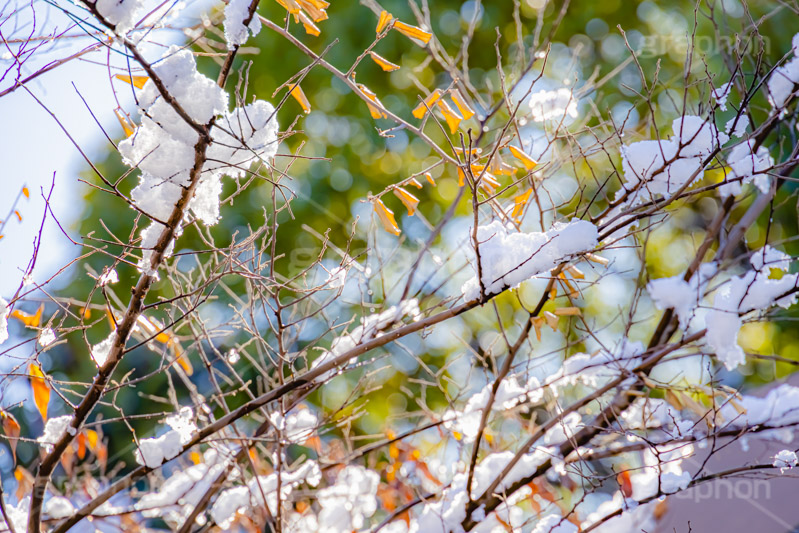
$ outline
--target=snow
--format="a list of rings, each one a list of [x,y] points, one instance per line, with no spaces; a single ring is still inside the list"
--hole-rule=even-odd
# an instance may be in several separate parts
[[[320,529],[318,533],[342,533],[362,529],[365,523],[365,519],[371,517],[377,509],[377,500],[376,495],[380,479],[378,474],[358,465],[348,465],[338,473],[335,484],[318,491],[317,496],[321,509],[318,515]]]
[[[414,322],[422,319],[416,298],[402,301],[397,305],[392,306],[380,313],[361,318],[361,324],[348,333],[342,335],[333,340],[330,350],[322,353],[311,365],[312,370],[348,352],[357,346],[374,338],[378,333],[406,317],[410,317]],[[325,381],[334,375],[336,371],[332,370],[314,378],[318,381]]]
[[[40,331],[37,340],[38,344],[43,348],[45,348],[52,344],[56,340],[56,336],[51,328],[45,328]]]
[[[799,464],[799,460],[795,452],[790,450],[784,449],[777,453],[774,457],[773,467],[780,468],[782,474],[785,471],[795,467]]]
[[[304,442],[311,437],[319,422],[317,417],[310,409],[304,408],[299,408],[296,412],[287,414],[284,418],[277,412],[270,414],[270,420],[277,429],[282,432],[284,438],[290,442],[295,443],[300,443]]]
[[[786,104],[793,93],[795,85],[799,82],[799,57],[796,57],[774,70],[767,82],[769,101],[775,112],[784,113]]]
[[[244,20],[248,17],[251,0],[230,0],[224,11],[225,18],[223,24],[225,37],[228,49],[232,50],[241,45],[245,44],[248,38],[249,32],[255,37],[260,31],[262,26],[259,18],[256,12],[248,26],[244,26]]]
[[[736,138],[741,138],[745,134],[750,122],[748,115],[743,114],[729,120],[725,125],[725,133],[732,136]],[[734,130],[730,131],[733,127],[734,124],[735,126]]]
[[[662,278],[651,280],[647,285],[647,291],[658,309],[664,310],[672,308],[679,318],[681,328],[687,330],[689,324],[695,313],[696,309],[703,298],[707,283],[716,272],[717,268],[714,263],[706,263],[700,266],[699,275],[694,275],[687,283],[683,278],[683,274],[668,278]]]
[[[7,319],[10,312],[7,301],[0,297],[0,345],[8,339],[8,323]]]
[[[471,396],[462,411],[449,410],[443,415],[444,425],[447,429],[460,433],[465,442],[473,442],[479,431],[479,426],[482,414],[489,400],[493,384],[489,383],[479,392]],[[509,410],[517,405],[528,402],[535,404],[541,401],[544,391],[537,378],[531,377],[523,388],[516,376],[510,375],[501,381],[492,405],[492,410],[497,411]]]
[[[54,519],[61,519],[69,517],[73,515],[75,511],[75,507],[69,499],[61,496],[53,496],[46,501],[44,505],[44,514]]]
[[[797,295],[782,296],[796,286],[799,275],[786,272],[792,258],[767,245],[761,250],[752,253],[750,261],[754,269],[740,276],[734,277],[715,291],[712,309],[706,314],[706,342],[730,371],[745,362],[745,354],[736,341],[742,324],[741,314],[756,310],[762,310],[777,305],[787,309],[795,300]],[[770,279],[771,269],[777,269],[783,272],[781,279]]]
[[[770,178],[765,172],[773,168],[774,162],[767,148],[762,145],[753,153],[754,139],[749,139],[733,147],[727,156],[727,160],[730,170],[728,178],[741,178],[740,181],[730,182],[719,188],[719,193],[723,196],[740,194],[743,184],[753,182],[758,189],[765,194],[770,190]]]
[[[659,195],[671,194],[702,177],[702,163],[712,152],[730,139],[726,134],[717,130],[714,124],[698,116],[686,115],[676,119],[672,123],[673,136],[666,140],[651,140],[641,141],[621,147],[622,161],[626,189],[632,189],[640,185],[640,189],[634,193],[631,199],[633,204],[646,200],[650,200]],[[624,194],[621,189],[618,194]]]
[[[211,508],[210,514],[218,526],[225,531],[230,527],[237,513],[245,511],[253,507],[266,505],[273,515],[277,514],[278,496],[277,492],[278,480],[277,472],[268,475],[254,477],[247,484],[231,488],[221,492]],[[321,471],[317,463],[311,460],[307,460],[296,470],[291,472],[281,471],[280,476],[280,501],[285,501],[298,485],[305,483],[313,487],[317,486],[321,479]],[[345,501],[339,504],[343,510]]]
[[[142,14],[143,3],[139,0],[97,0],[95,6],[97,10],[107,22],[114,26],[116,33],[123,35],[132,29]]]
[[[270,160],[275,155],[277,148],[277,122],[273,105],[263,101],[257,101],[228,113],[228,95],[214,81],[198,72],[195,58],[189,50],[173,46],[152,66],[169,93],[180,105],[189,117],[198,124],[208,124],[214,117],[218,118],[211,132],[213,142],[206,150],[206,163],[188,207],[195,217],[207,225],[214,225],[220,217],[219,197],[222,191],[222,176],[242,177],[253,162]],[[138,186],[130,193],[135,206],[155,220],[141,234],[142,259],[139,264],[139,270],[153,277],[157,274],[151,267],[152,249],[157,243],[164,229],[163,223],[169,220],[177,202],[190,182],[190,175],[195,163],[195,147],[198,141],[198,134],[163,97],[153,82],[149,80],[141,90],[139,97],[141,123],[131,136],[119,143],[119,150],[126,164],[141,170]],[[173,241],[166,250],[165,257],[171,256]]]
[[[774,440],[789,443],[793,440],[794,428],[788,426],[799,424],[799,388],[787,384],[783,384],[773,389],[764,397],[745,395],[731,399],[723,405],[719,411],[720,429],[725,430],[737,429],[742,430],[757,426],[774,429],[763,430],[743,436],[740,441],[743,448],[748,449],[748,440],[752,438],[767,440]]]
[[[551,91],[543,90],[531,95],[529,99],[529,105],[532,119],[536,122],[542,122],[550,120],[562,121],[566,116],[573,118],[578,117],[577,102],[571,90],[566,87]]]
[[[113,330],[108,337],[99,343],[91,347],[90,352],[91,357],[97,366],[101,369],[106,363],[111,349],[116,339],[116,334]]]
[[[597,245],[598,232],[596,227],[589,222],[576,219],[568,223],[556,223],[546,232],[522,233],[506,227],[498,220],[487,225],[478,227],[477,234],[482,271],[483,283],[486,295],[498,294],[509,287],[514,287],[522,282],[548,271],[577,254],[589,251]],[[480,288],[476,275],[463,285],[462,292],[467,301],[476,300],[480,295]]]
[[[560,516],[555,514],[551,514],[539,519],[531,533],[576,533],[579,531],[578,527]]]
[[[340,288],[344,286],[346,282],[347,270],[341,267],[337,267],[332,269],[331,269],[325,282],[325,286],[326,284],[329,289],[336,289]]]
[[[720,111],[727,111],[727,105],[726,105],[732,86],[732,82],[728,82],[720,86],[712,91],[713,97],[719,107]]]
[[[193,413],[190,408],[183,407],[177,415],[171,415],[166,418],[167,424],[172,428],[161,436],[139,440],[138,448],[135,453],[136,461],[140,464],[152,468],[157,468],[166,461],[178,456],[182,451],[184,445],[188,443],[197,429],[193,421]]]
[[[660,493],[665,494],[673,494],[686,488],[692,479],[690,473],[683,471],[681,465],[683,460],[691,457],[694,453],[694,447],[689,444],[671,444],[656,447],[657,454],[653,449],[646,449],[643,453],[644,467],[635,470],[630,479],[633,491],[633,499],[640,501],[655,497]]]
[[[45,425],[44,432],[37,440],[47,451],[51,450],[53,445],[57,443],[65,433],[69,432],[71,435],[75,435],[75,429],[70,426],[73,418],[70,414],[58,417],[48,419]]]
[[[115,269],[109,267],[98,279],[100,286],[105,286],[116,283],[119,281],[118,275]]]
[[[26,496],[18,501],[17,505],[11,505],[5,502],[6,512],[15,532],[23,533],[27,531],[28,513],[30,506],[30,496]],[[7,523],[3,520],[1,526],[3,531],[7,531]]]

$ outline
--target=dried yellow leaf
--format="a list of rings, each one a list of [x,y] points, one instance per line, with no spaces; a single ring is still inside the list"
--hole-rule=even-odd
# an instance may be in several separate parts
[[[509,149],[512,155],[523,164],[527,171],[531,170],[537,166],[538,162],[533,159],[528,155],[514,145],[509,145]]]
[[[380,13],[378,23],[376,29],[376,34],[380,34],[393,19],[394,18],[391,14],[384,10]]]
[[[131,76],[127,75],[117,74],[114,77],[124,82],[132,85],[140,89],[142,89],[150,77],[146,76],[136,75]]]
[[[4,410],[0,410],[0,417],[2,420],[2,426],[3,432],[7,438],[9,446],[11,449],[14,462],[16,462],[16,450],[18,442],[18,439],[21,433],[21,428],[15,417],[10,413]]]
[[[569,265],[566,267],[566,271],[567,271],[571,274],[573,278],[581,280],[585,278],[584,273],[575,266],[573,265]]]
[[[310,113],[311,109],[310,103],[307,98],[300,86],[296,83],[290,91],[290,95],[299,103],[303,110],[306,114]]]
[[[423,102],[416,106],[412,112],[413,116],[419,119],[423,118],[432,107],[442,96],[442,92],[440,89],[436,89],[422,101]]]
[[[20,212],[18,210],[14,210],[14,213],[17,218],[20,223],[22,221],[22,217]]]
[[[549,326],[553,331],[557,331],[559,320],[558,316],[548,311],[544,311],[544,318]]]
[[[29,190],[27,187],[23,187],[22,190],[22,194],[27,198],[31,197],[30,196]]]
[[[400,69],[400,66],[389,61],[378,54],[372,51],[369,52],[372,59],[383,71],[390,72]]]
[[[40,326],[42,314],[45,305],[41,303],[35,314],[29,314],[19,310],[15,309],[10,313],[11,317],[15,318],[21,322],[27,327],[36,328]]]
[[[296,0],[276,0],[283,8],[287,10],[290,14],[295,15],[300,12],[301,8],[299,4],[298,4]]]
[[[299,20],[303,25],[307,34],[315,36],[319,36],[321,32],[319,28],[315,25],[313,20],[306,13],[301,11],[299,14]]]
[[[579,308],[575,307],[564,307],[562,308],[555,309],[554,314],[558,316],[582,316]]]
[[[399,21],[395,21],[393,28],[395,29],[404,35],[414,40],[419,41],[425,45],[430,41],[432,34],[421,29],[421,28]]]
[[[541,331],[543,324],[544,326],[545,321],[543,317],[534,317],[532,320],[536,335],[537,340],[540,342],[542,337]]]
[[[29,375],[35,403],[44,422],[46,422],[47,418],[47,412],[50,396],[50,387],[40,367],[35,363],[29,364]]]
[[[609,260],[603,257],[590,253],[586,253],[584,257],[590,261],[606,266],[609,264]]]
[[[403,189],[398,187],[393,190],[394,195],[398,197],[406,207],[408,210],[408,215],[411,216],[415,214],[415,210],[419,203],[419,199],[407,191]]]
[[[495,190],[501,186],[497,179],[489,172],[483,172],[481,176],[479,186],[484,190],[490,194],[493,194]]]
[[[436,103],[443,115],[447,123],[452,134],[456,132],[463,118],[460,114],[451,108],[443,99],[439,99]]]
[[[387,114],[382,110],[382,104],[376,96],[377,95],[363,84],[356,84],[361,91],[373,104],[367,103],[371,115],[373,119],[387,118]]]
[[[127,138],[134,134],[135,126],[125,114],[118,108],[114,110],[114,112]]]
[[[463,117],[464,120],[467,120],[475,115],[474,110],[468,104],[462,96],[460,91],[456,90],[450,90],[450,95],[453,101]]]
[[[431,173],[428,172],[424,174],[425,177],[430,184],[435,187],[436,185],[436,183]]]
[[[531,189],[521,194],[514,197],[514,206],[511,214],[512,218],[519,218],[522,214],[527,203],[532,193],[532,189]]]
[[[373,201],[374,209],[384,227],[385,230],[397,236],[399,236],[401,232],[396,222],[393,211],[392,211],[383,203],[381,199],[376,199]]]
[[[408,185],[412,185],[418,189],[422,189],[423,187],[421,183],[415,178],[410,178],[407,182]]]
[[[303,10],[304,9],[310,16],[314,22],[320,22],[328,18],[325,9],[330,6],[328,2],[319,0],[297,0]]]

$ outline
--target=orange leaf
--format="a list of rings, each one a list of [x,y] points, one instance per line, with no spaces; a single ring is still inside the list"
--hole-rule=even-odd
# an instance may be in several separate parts
[[[16,309],[11,312],[10,316],[19,320],[27,327],[36,328],[40,326],[42,314],[44,308],[44,304],[41,304],[37,310],[35,314],[32,315]]]
[[[539,163],[514,145],[509,145],[508,147],[511,153],[515,158],[521,162],[528,171],[534,169]]]
[[[451,90],[450,94],[454,103],[462,115],[464,120],[467,120],[475,115],[474,111],[463,98],[461,94],[458,90]]]
[[[481,176],[479,186],[491,195],[501,185],[492,174],[488,172],[484,172]]]
[[[373,105],[368,102],[367,103],[371,115],[373,119],[386,118],[388,117],[382,110],[382,103],[377,99],[376,94],[363,84],[357,84],[358,87],[364,95],[376,105]]]
[[[29,190],[27,187],[23,187],[22,190],[22,194],[27,198],[29,198]]]
[[[146,83],[150,78],[147,76],[143,76],[137,75],[131,76],[127,75],[117,74],[115,78],[132,85],[140,89],[142,89]]]
[[[87,438],[84,433],[80,433],[77,438],[77,443],[78,447],[77,452],[78,458],[82,460],[85,458],[86,452],[86,442]]]
[[[276,0],[279,4],[287,10],[290,14],[297,15],[300,11],[300,5],[294,0]]]
[[[407,183],[407,184],[415,187],[418,189],[422,189],[423,187],[421,183],[415,178],[410,178]]]
[[[315,25],[313,20],[307,15],[301,11],[299,14],[299,20],[303,25],[305,29],[306,33],[315,36],[319,36],[321,32],[319,28]]]
[[[435,187],[436,185],[436,183],[434,179],[431,174],[431,173],[428,172],[424,174],[424,175],[429,183]]]
[[[528,201],[532,193],[532,189],[529,190],[515,197],[514,198],[514,205],[513,210],[511,215],[513,218],[517,218],[521,216]]]
[[[375,199],[373,203],[374,205],[374,209],[383,225],[385,230],[397,236],[399,236],[401,232],[396,222],[393,211],[386,207],[384,203],[379,199]]]
[[[12,414],[4,410],[0,410],[0,417],[2,420],[2,428],[4,433],[8,439],[9,446],[11,449],[14,460],[16,463],[16,450],[19,436],[21,432],[21,428],[18,422]]]
[[[436,89],[422,101],[423,102],[416,106],[412,112],[413,116],[419,119],[423,118],[427,113],[429,108],[430,108],[442,97],[442,93],[440,89]]]
[[[29,495],[34,483],[34,478],[32,474],[24,468],[20,466],[17,466],[14,472],[14,476],[18,483],[16,494],[18,501],[21,501],[25,496]]]
[[[295,84],[293,88],[290,91],[291,96],[294,97],[301,106],[303,110],[306,114],[310,113],[311,107],[309,102],[306,96],[299,85]]]
[[[395,29],[404,35],[414,40],[422,42],[425,46],[430,41],[432,34],[423,30],[419,27],[404,23],[400,21],[395,21],[393,28]]]
[[[378,54],[372,51],[369,52],[372,59],[376,64],[380,66],[383,71],[390,72],[400,69],[400,66],[389,61]]]
[[[386,11],[384,9],[380,14],[378,23],[376,29],[376,34],[380,34],[393,19],[394,17]]]
[[[463,118],[459,113],[453,110],[444,100],[440,99],[436,102],[444,117],[447,123],[452,134],[456,132]]]
[[[23,221],[21,215],[18,210],[15,210],[14,213],[17,217],[19,222]]]
[[[126,115],[118,108],[113,111],[121,125],[126,136],[129,137],[133,135],[135,127]]]
[[[43,421],[47,421],[47,412],[50,396],[50,387],[48,383],[45,379],[45,376],[39,366],[35,363],[31,363],[29,367],[30,381],[34,397],[34,401],[42,417]]]
[[[405,190],[401,188],[394,188],[393,191],[394,195],[398,197],[406,207],[408,210],[408,215],[410,216],[414,215],[415,210],[419,203],[419,199],[410,193]]]
[[[328,17],[325,9],[330,6],[328,2],[320,0],[297,0],[300,6],[310,15],[314,22],[319,22],[327,19]]]

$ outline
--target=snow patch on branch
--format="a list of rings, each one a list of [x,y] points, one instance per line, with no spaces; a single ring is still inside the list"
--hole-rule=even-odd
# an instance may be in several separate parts
[[[230,0],[224,11],[225,18],[223,24],[225,37],[228,49],[232,50],[241,45],[245,44],[250,33],[255,36],[260,32],[262,25],[257,13],[254,14],[249,24],[245,26],[244,21],[248,16],[251,0]]]
[[[506,227],[499,220],[478,228],[477,233],[483,283],[486,295],[498,294],[508,287],[514,287],[525,281],[548,271],[577,254],[589,251],[597,246],[598,232],[596,226],[589,222],[580,220],[574,220],[568,223],[555,223],[549,231],[543,232],[522,233]],[[463,285],[462,292],[466,301],[474,300],[480,297],[480,285],[476,275]]]

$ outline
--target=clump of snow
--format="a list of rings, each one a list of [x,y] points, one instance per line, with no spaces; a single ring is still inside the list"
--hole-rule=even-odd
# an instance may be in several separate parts
[[[461,434],[465,442],[472,442],[477,436],[482,414],[488,403],[493,384],[489,383],[478,393],[471,396],[462,411],[448,410],[443,417],[445,427]],[[543,397],[544,390],[540,385],[538,379],[532,376],[523,387],[516,376],[510,375],[501,381],[492,404],[492,410],[499,411],[511,409],[517,405],[528,402],[539,403]]]
[[[75,435],[75,429],[70,426],[73,418],[70,414],[58,417],[48,419],[43,433],[37,440],[49,453],[52,448],[62,437],[67,431],[71,435]]]
[[[639,365],[642,360],[640,354],[644,352],[644,346],[639,342],[629,342],[625,340],[614,352],[602,350],[593,355],[583,354],[575,354],[564,361],[562,366],[545,380],[545,384],[549,387],[553,394],[557,396],[562,388],[579,384],[596,389],[601,387],[621,374],[633,369]]]
[[[311,369],[314,369],[348,352],[357,346],[374,338],[377,334],[406,317],[410,317],[414,321],[420,320],[421,316],[417,299],[402,300],[398,305],[392,306],[380,313],[360,318],[362,323],[351,332],[339,336],[332,342],[330,350],[323,353],[312,363]],[[333,376],[336,372],[332,370],[314,378],[318,381],[323,381]]]
[[[529,99],[529,105],[532,119],[536,122],[542,122],[550,120],[554,120],[558,121],[562,120],[567,116],[575,119],[578,115],[577,102],[571,90],[566,87],[551,91],[543,90],[531,95]]]
[[[769,101],[774,111],[781,115],[785,113],[786,104],[794,92],[794,88],[799,82],[799,49],[796,45],[799,40],[799,33],[793,37],[793,51],[796,57],[774,70],[769,78],[767,82],[768,96]]]
[[[222,190],[221,176],[239,177],[245,175],[252,162],[270,160],[277,151],[277,122],[273,105],[263,101],[258,101],[228,113],[228,95],[214,81],[198,72],[195,59],[190,51],[173,46],[152,66],[171,97],[175,99],[191,119],[198,124],[207,124],[214,118],[218,118],[211,131],[212,143],[206,150],[206,161],[188,208],[205,225],[215,224],[219,218],[219,196]],[[159,91],[152,81],[147,81],[139,96],[141,123],[130,137],[119,143],[119,150],[125,163],[142,171],[139,184],[131,194],[135,206],[155,220],[141,234],[142,259],[138,265],[141,271],[154,277],[156,273],[151,264],[153,248],[158,242],[178,200],[189,185],[191,172],[195,164],[195,148],[199,139],[197,131],[181,117]],[[174,242],[170,242],[164,256],[171,256]],[[181,233],[177,227],[176,238]]]
[[[269,510],[273,515],[277,514],[278,496],[278,477],[276,472],[265,476],[256,476],[245,485],[228,489],[219,494],[211,509],[210,514],[218,526],[225,530],[230,527],[237,513],[245,511],[250,508],[267,506]],[[299,484],[306,483],[314,488],[321,480],[321,470],[316,462],[307,459],[297,470],[291,472],[281,471],[280,476],[280,501],[285,501],[291,493]],[[351,488],[353,501],[346,500],[338,503],[343,513],[350,513],[354,516],[357,511],[359,502],[355,498],[359,490],[363,490],[364,486],[355,486]],[[323,492],[328,489],[324,489],[316,494],[323,509],[321,516],[324,512]],[[339,475],[339,479],[349,469],[362,467],[348,467]],[[363,484],[363,479],[352,479],[348,481],[357,482]],[[377,488],[377,478],[374,482],[374,492]]]
[[[555,514],[550,514],[538,520],[531,533],[578,533],[578,527],[560,516]]]
[[[116,333],[112,331],[108,337],[99,343],[91,347],[90,352],[91,357],[95,363],[101,369],[106,363],[112,347],[116,339]]]
[[[0,297],[0,345],[8,339],[8,321],[7,321],[10,311],[7,301]]]
[[[577,254],[589,251],[597,245],[598,233],[596,226],[589,222],[580,220],[574,220],[568,223],[555,223],[549,231],[543,233],[539,232],[523,233],[507,228],[498,220],[487,225],[478,227],[477,235],[482,271],[483,284],[486,295],[498,294],[508,287],[514,287],[522,282],[555,268],[559,262],[567,260]],[[467,301],[476,300],[480,295],[480,287],[476,275],[462,286],[462,293]]]
[[[736,178],[740,179],[726,184],[719,188],[719,193],[724,196],[741,194],[742,184],[753,182],[758,189],[764,194],[768,192],[770,187],[770,179],[766,172],[774,167],[774,161],[766,147],[761,146],[753,153],[754,139],[749,139],[733,147],[727,156],[727,160],[730,170],[729,179]]]
[[[750,122],[748,115],[742,114],[740,116],[734,117],[725,124],[725,133],[726,133],[740,139],[745,134]]]
[[[796,453],[793,451],[785,449],[777,453],[774,457],[773,467],[780,469],[783,474],[785,471],[795,467],[799,464],[799,460]]]
[[[732,86],[732,82],[727,83],[723,84],[717,88],[712,90],[713,97],[722,112],[727,110],[727,100],[729,96]]]
[[[52,344],[56,340],[56,336],[51,328],[45,328],[40,331],[37,340],[38,344],[43,348],[45,348]]]
[[[346,281],[347,271],[342,267],[337,267],[332,269],[331,269],[325,282],[328,288],[332,289],[336,289],[340,288],[344,286]]]
[[[700,266],[699,274],[692,276],[691,281],[685,281],[682,275],[666,278],[652,279],[647,285],[647,289],[657,308],[663,310],[672,308],[679,318],[681,328],[686,329],[694,315],[695,311],[702,299],[709,279],[716,273],[717,268],[714,263],[706,263]]]
[[[748,395],[743,395],[739,398],[731,399],[724,404],[719,411],[722,429],[748,429],[754,426],[760,426],[773,429],[759,431],[755,434],[744,436],[740,441],[743,448],[748,450],[748,439],[755,437],[767,440],[774,440],[789,443],[793,440],[794,430],[791,426],[799,424],[799,388],[787,384],[783,384],[778,387],[770,390],[764,398]]]
[[[158,437],[141,439],[135,453],[136,461],[140,464],[152,468],[157,468],[166,461],[178,456],[181,452],[184,445],[190,441],[193,434],[197,429],[193,421],[193,413],[190,408],[185,407],[176,415],[171,415],[166,418],[166,422],[172,429]]]
[[[46,501],[44,505],[44,513],[51,518],[56,519],[61,519],[69,517],[73,515],[75,511],[75,507],[69,499],[61,496],[53,496]]]
[[[712,309],[706,314],[706,342],[730,371],[745,362],[745,354],[736,341],[742,324],[741,314],[756,310],[762,310],[777,305],[786,309],[797,299],[795,294],[783,296],[795,287],[799,278],[799,274],[788,273],[791,257],[767,245],[761,250],[754,252],[750,259],[753,269],[740,276],[734,277],[715,291]],[[782,270],[780,279],[771,279],[771,269]]]
[[[109,267],[98,279],[100,286],[105,286],[111,284],[117,283],[119,280],[118,275],[115,269]]]
[[[321,509],[318,515],[319,522],[331,531],[346,531],[359,530],[364,527],[365,519],[371,517],[377,509],[377,500],[376,495],[380,479],[377,473],[357,465],[348,465],[338,473],[335,484],[318,491],[317,496]]]
[[[139,0],[96,0],[95,7],[102,17],[109,23],[114,26],[117,33],[123,35],[132,29],[140,17],[144,4]]]
[[[248,26],[244,26],[244,21],[249,14],[251,0],[230,0],[224,11],[225,18],[223,23],[226,42],[229,50],[233,50],[237,46],[243,45],[247,41],[249,32],[255,37],[260,31],[262,26],[256,11]]]
[[[637,142],[621,147],[622,163],[625,180],[625,189],[629,190],[639,187],[630,199],[633,204],[652,199],[657,196],[671,194],[703,176],[702,162],[715,150],[730,139],[726,134],[717,130],[714,124],[697,116],[686,115],[676,119],[672,123],[673,136],[666,140],[650,140]],[[617,193],[624,194],[624,188]]]
[[[630,479],[632,486],[634,499],[640,501],[654,497],[658,494],[658,490],[663,494],[670,494],[678,492],[686,488],[692,479],[690,473],[682,470],[681,464],[683,460],[692,456],[694,452],[693,445],[681,443],[658,446],[657,453],[651,449],[647,449],[643,452],[644,466],[631,475]]]
[[[27,531],[28,514],[30,506],[30,496],[26,496],[18,501],[17,505],[11,505],[8,503],[5,504],[6,508],[6,512],[15,532],[23,532]],[[7,525],[4,520],[2,526],[3,530],[7,530]]]
[[[284,418],[279,412],[275,412],[270,415],[270,419],[273,425],[283,434],[284,438],[290,442],[297,443],[302,443],[311,437],[319,422],[317,417],[310,409],[304,408],[300,408],[295,412],[287,414]]]

